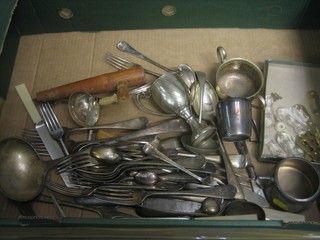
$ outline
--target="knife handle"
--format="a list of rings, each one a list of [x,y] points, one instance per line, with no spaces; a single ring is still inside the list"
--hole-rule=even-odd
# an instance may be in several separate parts
[[[145,84],[145,80],[144,69],[140,66],[138,67],[121,70],[96,76],[85,79],[71,83],[53,88],[43,91],[37,93],[36,96],[37,101],[42,102],[68,98],[72,93],[82,91],[92,94],[104,93],[116,91],[119,82],[126,82],[129,87],[141,86],[141,85]]]
[[[43,120],[42,119],[28,91],[25,84],[22,84],[15,86],[17,92],[30,116],[34,124],[38,123]]]

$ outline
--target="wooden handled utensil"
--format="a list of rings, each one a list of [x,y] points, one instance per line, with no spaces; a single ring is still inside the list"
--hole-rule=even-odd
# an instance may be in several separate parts
[[[104,74],[92,77],[71,83],[53,88],[43,91],[36,93],[36,100],[40,102],[50,101],[68,98],[71,94],[75,92],[82,91],[92,94],[96,94],[103,93],[112,92],[116,91],[119,82],[126,82],[128,87],[132,87],[139,86],[145,84],[145,80],[144,69],[140,66],[132,68]]]

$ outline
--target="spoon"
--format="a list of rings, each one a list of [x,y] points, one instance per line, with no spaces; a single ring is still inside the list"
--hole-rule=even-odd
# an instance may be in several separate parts
[[[205,73],[201,72],[196,72],[197,79],[199,87],[199,92],[200,98],[199,115],[199,122],[200,124],[202,120],[203,110],[203,106],[204,94],[206,81],[206,77]]]
[[[264,212],[263,208],[256,204],[255,203],[243,200],[233,200],[224,207],[222,211],[222,215],[226,216],[239,215],[253,214],[257,215],[257,219],[260,220],[265,220],[266,216],[265,212]]]
[[[179,64],[178,67],[179,72],[180,70],[181,76],[181,77],[186,85],[190,89],[192,85],[196,82],[197,78],[196,74],[190,66],[186,64]]]
[[[220,212],[221,203],[221,199],[211,198],[206,198],[202,203],[201,208],[203,212],[209,215],[214,215]]]
[[[31,145],[27,142],[21,139],[15,138],[8,138],[0,142],[0,191],[9,198],[18,201],[27,201],[36,197],[42,190],[43,186],[44,186],[56,192],[55,183],[50,183],[47,177],[49,170],[61,163],[65,162],[72,163],[72,157],[81,156],[87,157],[87,153],[78,153],[50,161],[44,161],[40,160],[38,155]],[[78,196],[89,195],[93,190],[91,189],[81,190],[76,194],[77,189],[72,189],[75,191],[70,191],[71,188],[65,188],[59,185],[59,192],[71,196]],[[77,162],[78,163],[80,159],[76,158]]]
[[[203,178],[192,172],[174,161],[168,157],[160,151],[159,151],[155,145],[156,144],[156,140],[155,142],[147,143],[144,145],[143,150],[146,153],[163,161],[171,165],[184,172],[192,177],[196,179],[203,184],[210,185],[216,184],[216,180],[211,176],[210,176]]]
[[[100,162],[102,163],[109,164],[115,164],[119,162],[122,158],[122,156],[119,152],[118,153],[114,147],[103,144],[99,145],[96,145],[91,147],[90,154],[92,156]]]
[[[219,100],[218,96],[213,86],[206,80],[206,75],[201,72],[196,72],[198,81],[198,83],[196,82],[192,85],[190,91],[192,102],[192,106],[194,110],[199,116],[199,120],[204,119],[208,121],[213,121],[216,115],[216,105]]]
[[[191,152],[196,154],[205,155],[214,153],[218,150],[219,146],[217,142],[214,139],[210,138],[203,142],[201,147],[196,147],[191,145],[191,136],[189,135],[183,135],[181,138],[181,142],[184,147]]]
[[[94,125],[97,121],[99,116],[100,108],[99,102],[90,94],[83,92],[76,92],[71,95],[68,101],[69,112],[73,120],[79,125],[85,127],[89,126],[90,127],[94,126]],[[89,135],[88,140],[91,140],[93,131],[89,129]]]
[[[139,184],[148,185],[152,185],[158,182],[158,177],[157,173],[150,171],[138,171],[133,177],[135,182]]]

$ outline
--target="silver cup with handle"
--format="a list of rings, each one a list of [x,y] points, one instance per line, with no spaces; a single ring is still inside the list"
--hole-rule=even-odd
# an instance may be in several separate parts
[[[242,58],[234,58],[227,60],[227,53],[225,49],[221,46],[217,48],[217,55],[220,65],[217,70],[216,74],[215,87],[217,93],[220,99],[224,99],[229,97],[234,98],[246,98],[252,100],[257,97],[264,103],[263,97],[260,94],[261,91],[264,85],[264,77],[262,72],[258,66],[252,62],[246,59]]]

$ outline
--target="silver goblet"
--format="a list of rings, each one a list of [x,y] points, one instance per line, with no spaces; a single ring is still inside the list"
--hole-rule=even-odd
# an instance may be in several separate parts
[[[214,126],[199,124],[197,116],[193,113],[190,101],[190,92],[180,75],[179,72],[169,72],[159,77],[151,86],[150,90],[151,96],[154,101],[161,109],[167,113],[173,113],[182,118],[190,125],[192,132],[191,141],[190,141],[193,146],[201,147],[204,144],[206,144],[206,140],[210,139],[216,133],[216,129]]]

